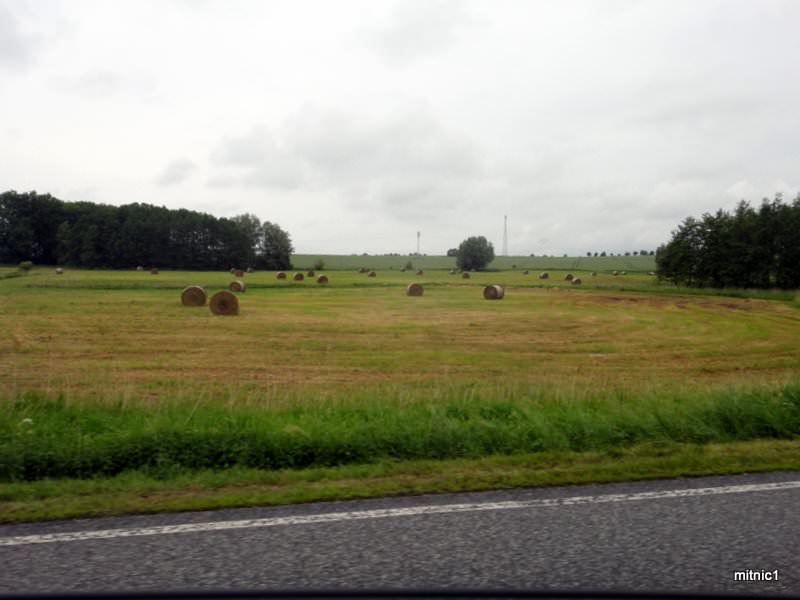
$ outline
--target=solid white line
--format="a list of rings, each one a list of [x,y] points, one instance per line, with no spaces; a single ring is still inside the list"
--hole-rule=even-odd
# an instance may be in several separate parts
[[[321,514],[313,515],[183,524],[136,528],[82,531],[0,538],[0,546],[8,546],[143,536],[230,530],[239,529],[337,522],[355,520],[466,512],[553,507],[587,504],[609,503],[716,495],[796,489],[800,487],[800,480],[776,483],[669,490],[623,494],[616,494],[516,501],[435,505]]]

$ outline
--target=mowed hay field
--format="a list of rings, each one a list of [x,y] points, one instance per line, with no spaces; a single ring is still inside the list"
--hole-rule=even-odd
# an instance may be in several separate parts
[[[444,489],[471,489],[535,483],[526,464],[541,478],[545,456],[552,471],[589,459],[594,480],[800,465],[796,436],[800,431],[800,308],[793,294],[734,292],[739,298],[659,286],[650,275],[573,272],[585,282],[578,287],[563,280],[568,271],[550,271],[548,281],[519,270],[473,274],[468,280],[444,271],[409,272],[379,271],[374,279],[352,271],[326,271],[330,283],[318,286],[314,278],[278,280],[272,271],[247,274],[237,317],[213,316],[207,307],[182,307],[181,289],[202,284],[210,296],[236,279],[230,273],[89,271],[36,268],[29,274],[0,281],[0,520],[171,508],[201,507]],[[719,452],[737,465],[675,460],[691,445],[707,453],[712,444],[753,443],[781,439],[779,457],[772,446],[761,448],[762,462],[731,446]],[[656,444],[658,460],[673,460],[669,471],[640,464],[613,474],[606,468],[643,444]],[[51,481],[129,481],[114,493],[140,500],[109,504],[106,487],[93,505],[86,489],[44,485]],[[294,497],[273,478],[299,469],[331,469],[339,475],[314,475]],[[430,461],[473,460],[419,483],[419,470],[431,473]],[[381,485],[370,487],[355,471],[367,464],[382,464]],[[483,300],[484,285],[505,285],[504,300]],[[520,460],[506,479],[490,460]],[[413,280],[426,287],[422,297],[406,297],[405,288]],[[399,470],[418,465],[387,485],[386,463]],[[350,481],[348,485],[320,487],[319,478]],[[157,487],[164,503],[142,501]],[[219,473],[210,485],[191,473]],[[83,500],[73,505],[63,499],[72,492]],[[247,482],[247,494],[231,493]]]
[[[276,280],[274,272],[247,274],[247,292],[240,294],[240,316],[233,318],[214,317],[207,308],[188,308],[180,304],[180,291],[189,284],[200,284],[210,293],[225,288],[235,277],[225,273],[72,271],[60,276],[41,271],[4,282],[0,288],[0,368],[4,374],[0,390],[6,397],[31,390],[82,398],[144,402],[203,396],[268,402],[273,407],[285,400],[315,403],[320,396],[347,397],[376,386],[393,390],[398,401],[427,398],[432,389],[478,386],[502,398],[509,387],[530,386],[555,391],[613,389],[636,391],[660,386],[702,387],[718,384],[782,383],[797,375],[800,364],[800,311],[791,303],[744,298],[667,295],[597,290],[570,285],[560,272],[551,272],[547,283],[518,273],[473,273],[471,280],[436,272],[424,274],[381,272],[374,279],[358,273],[329,273],[330,283],[319,287],[311,277],[300,282]],[[490,283],[506,284],[508,297],[496,302],[483,300],[482,287]],[[412,280],[424,284],[424,297],[408,298],[403,286]],[[623,277],[584,277],[600,286],[621,284]],[[625,276],[625,285],[648,284],[650,276]]]

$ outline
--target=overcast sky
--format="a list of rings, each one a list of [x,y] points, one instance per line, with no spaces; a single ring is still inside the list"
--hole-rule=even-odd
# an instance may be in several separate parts
[[[422,232],[422,252],[440,255],[470,235],[484,235],[501,251],[504,215],[508,215],[509,254],[552,254],[655,249],[685,217],[780,193],[794,198],[800,183],[800,1],[514,1],[510,0],[300,1],[47,1],[0,0],[0,190],[48,192],[62,199],[119,204],[142,202],[231,216],[249,211],[288,230],[298,253],[413,252],[418,231]]]

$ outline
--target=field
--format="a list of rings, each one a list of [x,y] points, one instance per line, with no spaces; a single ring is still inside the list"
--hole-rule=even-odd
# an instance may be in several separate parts
[[[603,271],[610,272],[614,270],[647,273],[655,270],[655,256],[563,257],[497,256],[490,266],[491,270],[542,270],[565,269],[588,271]],[[447,270],[455,266],[455,257],[437,256],[329,255],[311,255],[297,254],[292,256],[292,264],[301,269],[312,268],[317,260],[323,260],[327,270],[354,270],[361,267],[384,270],[399,270],[411,261],[415,269]]]
[[[330,283],[279,281],[269,272],[247,274],[238,317],[214,317],[207,308],[182,307],[179,298],[185,285],[200,284],[213,293],[233,280],[229,273],[105,271],[35,269],[29,274],[0,281],[0,521],[171,508],[194,508],[392,493],[794,467],[800,467],[800,307],[794,293],[684,290],[657,283],[644,269],[618,277],[597,266],[598,276],[575,270],[585,283],[576,287],[562,280],[566,271],[551,271],[548,281],[523,273],[519,263],[514,270],[472,274],[468,280],[431,266],[421,277],[389,268],[370,278],[353,270],[329,271]],[[501,301],[484,301],[481,288],[490,282],[505,285],[508,295]],[[410,280],[425,284],[425,295],[414,299],[403,293]]]

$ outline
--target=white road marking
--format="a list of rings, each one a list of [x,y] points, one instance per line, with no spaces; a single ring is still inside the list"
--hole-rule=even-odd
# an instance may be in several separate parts
[[[800,489],[800,480],[776,483],[669,490],[623,494],[615,494],[518,501],[453,504],[420,506],[404,508],[382,509],[309,515],[171,525],[136,528],[81,531],[0,538],[0,546],[9,546],[157,535],[219,531],[253,528],[337,522],[381,518],[482,511],[541,508],[589,504],[610,503],[742,493]]]

